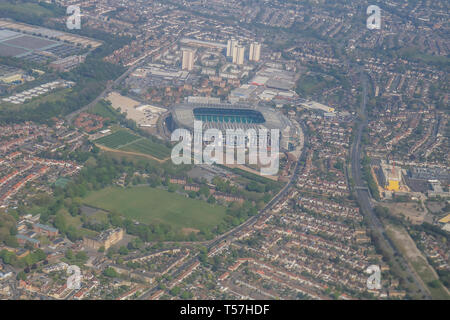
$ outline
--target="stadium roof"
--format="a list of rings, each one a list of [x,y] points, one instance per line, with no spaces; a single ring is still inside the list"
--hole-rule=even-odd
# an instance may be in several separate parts
[[[278,111],[272,108],[264,106],[258,106],[246,104],[231,104],[227,103],[213,104],[191,103],[185,103],[177,104],[172,107],[172,117],[177,127],[182,127],[193,131],[195,118],[193,109],[202,108],[224,109],[224,114],[226,114],[226,109],[231,110],[243,110],[256,111],[260,113],[264,119],[264,122],[260,123],[228,122],[217,121],[211,122],[209,121],[203,122],[203,129],[216,128],[220,130],[233,129],[247,129],[251,128],[258,129],[278,129],[282,130],[288,126],[290,126],[290,121],[282,114]]]

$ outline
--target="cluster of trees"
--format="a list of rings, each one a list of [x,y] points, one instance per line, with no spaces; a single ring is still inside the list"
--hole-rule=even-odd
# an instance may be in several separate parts
[[[115,269],[111,267],[106,268],[103,272],[103,275],[107,276],[105,277],[115,278],[119,276],[119,275]]]
[[[381,217],[387,219],[391,222],[396,225],[403,225],[403,219],[395,216],[392,214],[388,208],[378,205],[374,208],[374,211],[378,217]]]
[[[37,263],[45,260],[47,256],[41,249],[38,249],[19,259],[16,254],[12,252],[5,250],[0,251],[0,257],[5,264],[9,264],[15,267],[21,268],[25,268],[25,272],[29,271],[30,268],[36,268]]]
[[[217,177],[213,179],[212,183],[215,184],[217,191],[242,196],[247,200],[257,203],[258,208],[262,208],[263,203],[267,203],[281,188],[283,184],[243,170],[238,168],[225,168],[242,177],[242,181],[245,185],[245,189],[239,188],[236,186],[232,186],[230,182]]]
[[[252,191],[256,192],[263,193],[266,191],[265,185],[258,183],[254,181],[252,181],[248,184],[247,184],[246,188],[248,191]]]
[[[62,212],[58,212],[53,219],[53,224],[62,234],[66,235],[69,240],[74,241],[81,240],[82,236],[79,230],[72,225],[68,224],[64,215]]]
[[[265,189],[265,192],[277,193],[281,188],[282,184],[280,183],[252,173],[238,168],[227,168],[225,169],[230,170],[248,180],[257,182],[264,185]]]
[[[224,221],[217,226],[213,231],[216,234],[221,234],[225,232],[231,228],[239,225],[246,221],[250,217],[256,215],[258,212],[258,208],[248,201],[245,201],[242,205],[236,202],[232,202],[228,207],[226,211],[227,215],[224,219]]]
[[[81,267],[82,266],[87,262],[88,258],[87,254],[83,251],[80,251],[75,254],[71,249],[68,249],[65,253],[65,258],[70,265],[77,265]]]
[[[179,296],[181,299],[186,300],[190,299],[194,296],[193,295],[192,293],[188,291],[184,291],[182,292],[180,287],[176,286],[175,286],[168,292],[173,296]]]
[[[97,222],[87,221],[83,221],[82,227],[88,229],[95,231],[100,232],[107,230],[109,227],[110,226],[109,223],[103,222]],[[82,220],[87,220],[83,215]]]
[[[380,195],[379,190],[371,171],[370,165],[371,161],[369,157],[366,154],[362,160],[363,171],[362,169],[363,178],[367,183],[370,191],[372,195],[375,200],[380,200]]]
[[[235,195],[239,194],[239,190],[237,186],[232,186],[229,180],[225,180],[221,178],[217,177],[215,177],[212,181],[212,182],[216,187],[217,191],[225,193],[233,194]]]
[[[10,214],[3,211],[0,211],[0,243],[4,243],[6,245],[10,247],[16,247],[19,245],[15,236],[17,233],[16,223],[17,223],[16,219]]]

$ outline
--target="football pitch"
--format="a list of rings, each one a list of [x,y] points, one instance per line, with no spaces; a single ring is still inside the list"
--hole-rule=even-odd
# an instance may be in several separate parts
[[[96,140],[94,142],[103,145],[110,148],[122,151],[139,153],[152,156],[158,159],[163,160],[169,157],[171,152],[169,148],[165,145],[160,143],[154,142],[149,139],[135,135],[125,130],[119,130],[109,135]]]
[[[96,140],[94,141],[97,143],[106,146],[106,147],[115,149],[125,145],[136,140],[140,139],[140,137],[130,133],[127,131],[123,130],[119,130],[109,135]]]
[[[170,149],[164,145],[153,142],[147,139],[142,139],[129,144],[125,146],[120,148],[120,150],[127,151],[142,153],[151,155],[159,159],[164,159],[170,156]]]
[[[204,201],[191,199],[179,194],[170,192],[160,189],[148,187],[135,187],[131,188],[110,187],[92,192],[83,200],[84,204],[110,211],[114,211],[124,216],[146,224],[161,223],[170,225],[174,228],[180,230],[188,228],[199,230],[209,230],[221,223],[226,216],[226,208],[222,206],[209,204]]]

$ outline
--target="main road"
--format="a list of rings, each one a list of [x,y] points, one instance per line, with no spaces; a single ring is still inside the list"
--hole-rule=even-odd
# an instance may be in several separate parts
[[[361,140],[363,132],[368,123],[368,114],[366,109],[367,99],[367,78],[362,69],[360,76],[363,88],[363,95],[360,110],[360,116],[361,120],[358,126],[357,132],[351,150],[351,168],[352,176],[355,186],[355,193],[362,212],[366,218],[371,229],[378,232],[381,236],[380,241],[384,247],[392,253],[392,256],[397,256],[402,260],[402,264],[405,268],[407,272],[412,278],[422,295],[429,299],[430,295],[423,282],[402,255],[395,247],[387,236],[385,232],[384,226],[374,211],[371,202],[371,196],[362,178],[361,162]]]

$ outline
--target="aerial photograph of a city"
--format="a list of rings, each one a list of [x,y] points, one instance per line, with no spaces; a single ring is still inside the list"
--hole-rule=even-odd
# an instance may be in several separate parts
[[[0,300],[109,300],[120,306],[119,300],[145,300],[148,306],[171,306],[165,319],[265,319],[286,301],[295,306],[307,306],[310,300],[450,300],[450,1],[444,0],[0,0]]]

